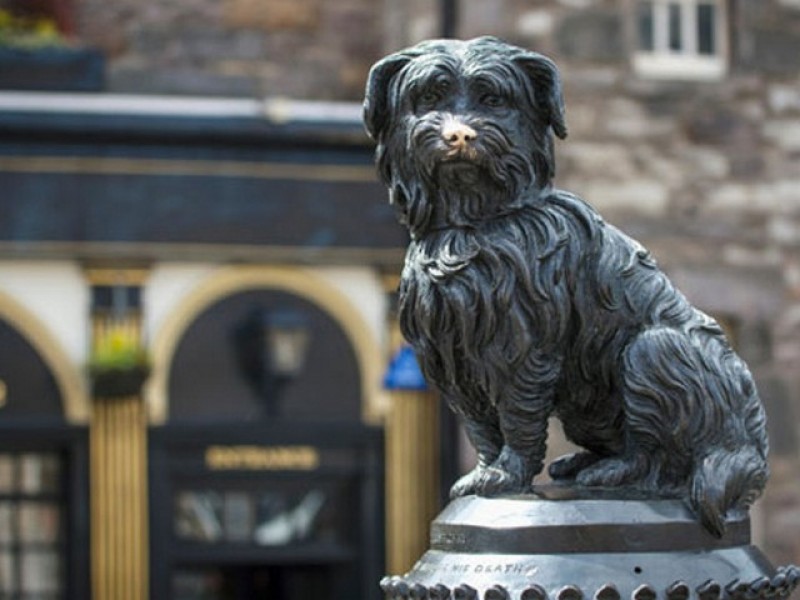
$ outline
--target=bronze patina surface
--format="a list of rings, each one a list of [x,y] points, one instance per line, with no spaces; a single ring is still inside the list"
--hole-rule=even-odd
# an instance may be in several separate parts
[[[431,40],[385,57],[371,68],[363,111],[367,130],[377,143],[376,162],[395,209],[411,235],[399,291],[400,324],[427,377],[461,419],[478,455],[478,465],[451,488],[452,503],[432,526],[432,547],[405,578],[386,579],[382,586],[388,597],[435,598],[635,598],[762,598],[788,595],[800,577],[796,567],[775,570],[749,542],[748,508],[764,489],[768,476],[765,413],[751,374],[730,345],[716,321],[696,308],[678,291],[643,246],[607,222],[583,199],[555,187],[554,137],[566,138],[567,128],[559,71],[550,58],[485,36],[469,41]],[[559,417],[567,437],[585,450],[550,463],[549,475],[560,484],[554,488],[532,487],[544,465],[549,417]]]

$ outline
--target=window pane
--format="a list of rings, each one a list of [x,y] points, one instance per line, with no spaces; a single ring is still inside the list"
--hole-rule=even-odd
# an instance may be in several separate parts
[[[638,25],[639,45],[640,49],[648,51],[653,51],[655,46],[654,37],[654,11],[653,2],[649,1],[640,1],[638,4],[638,12],[637,19]]]
[[[58,555],[54,552],[46,551],[24,551],[20,553],[21,567],[21,592],[36,592],[40,593],[55,592],[60,591],[60,563]]]
[[[697,6],[698,42],[698,53],[705,55],[712,55],[716,53],[715,26],[715,5],[702,3]]]
[[[15,508],[11,502],[0,502],[0,544],[7,544],[15,542],[15,535],[16,527],[14,521]]]
[[[21,502],[19,506],[19,538],[21,543],[44,543],[53,544],[58,541],[59,533],[59,511],[57,505],[50,503]]]
[[[59,491],[59,461],[57,456],[52,454],[34,454],[30,453],[20,455],[20,490],[24,493],[42,493]]]
[[[0,454],[0,494],[7,493],[13,493],[16,489],[14,474],[14,457],[9,454]]]
[[[252,498],[246,493],[242,492],[228,492],[225,494],[224,507],[224,518],[225,536],[228,541],[241,542],[251,541],[253,535],[254,521],[254,506]]]
[[[14,555],[9,551],[4,551],[0,550],[0,594],[10,593],[16,591],[16,573]]]
[[[187,491],[177,494],[175,504],[175,533],[180,538],[196,541],[213,542],[221,541],[223,534],[223,500],[220,494],[213,492],[192,492]]]
[[[680,52],[683,49],[681,11],[681,5],[677,3],[670,3],[668,8],[669,10],[669,50]]]

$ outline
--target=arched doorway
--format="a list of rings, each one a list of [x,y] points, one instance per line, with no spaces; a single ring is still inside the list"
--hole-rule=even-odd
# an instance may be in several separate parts
[[[230,290],[196,311],[176,341],[165,379],[168,404],[166,423],[151,432],[153,564],[153,589],[158,598],[240,600],[266,597],[280,599],[363,597],[381,575],[383,543],[382,490],[382,432],[363,423],[363,374],[358,352],[340,321],[308,296],[293,289],[254,284]]]
[[[43,353],[36,345],[49,342],[33,320],[18,307],[5,303],[0,308],[0,597],[17,598],[45,597],[59,599],[86,597],[88,586],[87,546],[88,518],[86,432],[84,427],[71,423],[63,391],[68,387],[47,360],[59,354],[53,345]],[[18,325],[32,324],[33,336],[25,335]],[[62,362],[60,369],[62,373],[68,366]],[[13,311],[13,322],[7,315]]]

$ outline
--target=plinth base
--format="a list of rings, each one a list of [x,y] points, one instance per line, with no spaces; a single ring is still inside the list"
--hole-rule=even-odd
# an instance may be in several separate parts
[[[431,547],[406,576],[385,578],[380,584],[387,598],[419,598],[467,600],[572,600],[591,599],[678,600],[747,599],[787,597],[800,581],[800,569],[793,566],[776,570],[750,540],[750,525],[746,516],[728,522],[726,535],[721,540],[707,533],[681,499],[643,499],[595,490],[583,491],[557,486],[537,489],[535,494],[492,499],[471,496],[454,500],[431,525]]]

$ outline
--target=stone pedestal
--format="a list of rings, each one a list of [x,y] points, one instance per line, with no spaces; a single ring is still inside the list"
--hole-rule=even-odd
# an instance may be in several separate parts
[[[471,496],[454,500],[431,525],[431,547],[404,577],[386,577],[380,584],[387,598],[404,598],[513,600],[580,600],[584,599],[685,600],[787,598],[800,580],[800,569],[793,567],[775,569],[758,549],[751,544],[749,519],[745,516],[729,521],[726,534],[721,540],[708,533],[680,499],[640,499],[634,495],[556,486],[539,488],[531,495],[490,499]]]

